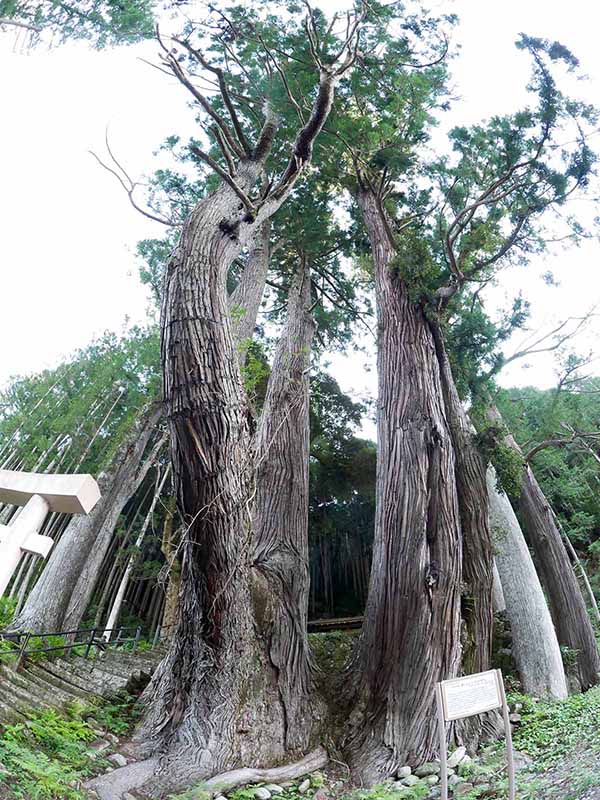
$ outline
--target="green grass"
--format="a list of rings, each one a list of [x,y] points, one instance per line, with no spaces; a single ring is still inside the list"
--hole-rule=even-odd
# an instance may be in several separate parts
[[[584,742],[587,750],[600,749],[600,686],[583,694],[574,695],[561,702],[536,702],[527,697],[510,698],[523,703],[523,708],[521,712],[522,724],[514,733],[514,748],[533,757],[536,768],[545,769],[558,763],[565,755],[574,750],[580,742]]]

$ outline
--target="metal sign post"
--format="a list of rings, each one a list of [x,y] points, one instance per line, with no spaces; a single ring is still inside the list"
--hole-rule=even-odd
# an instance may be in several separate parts
[[[441,800],[448,800],[448,778],[446,732],[446,722],[484,713],[502,707],[505,729],[509,786],[509,800],[515,800],[515,775],[511,728],[502,675],[500,670],[489,671],[440,682],[436,684],[436,698],[440,751]]]

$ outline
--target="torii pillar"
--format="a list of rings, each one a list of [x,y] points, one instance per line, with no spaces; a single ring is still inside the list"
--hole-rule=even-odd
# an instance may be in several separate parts
[[[100,498],[100,492],[96,481],[89,475],[70,475],[29,473],[6,470],[0,470],[0,502],[25,507],[13,523],[7,526],[0,524],[0,596],[4,593],[19,562],[23,553],[30,553],[46,558],[53,544],[53,540],[49,537],[39,535],[39,531],[48,513],[53,512],[71,514],[89,514]]]

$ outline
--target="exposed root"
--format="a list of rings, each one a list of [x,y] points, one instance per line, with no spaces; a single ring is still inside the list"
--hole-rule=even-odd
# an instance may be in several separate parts
[[[215,792],[225,792],[242,785],[263,782],[276,783],[280,781],[292,780],[325,767],[328,762],[328,754],[324,748],[319,747],[297,762],[279,767],[265,769],[255,768],[244,768],[223,773],[212,778],[204,783],[205,787]]]
[[[263,782],[274,782],[292,780],[325,767],[328,761],[328,754],[324,748],[319,747],[297,762],[279,767],[263,769],[259,768],[243,768],[222,773],[203,782],[203,788],[215,794],[225,792],[242,785]],[[160,767],[159,758],[153,758],[131,764],[99,777],[87,783],[84,788],[93,791],[99,800],[121,800],[124,793],[134,790],[144,791],[147,786],[151,792],[154,782],[154,778]],[[160,782],[164,781],[163,775]]]
[[[93,791],[99,800],[121,800],[123,793],[142,787],[150,781],[157,768],[159,763],[157,758],[152,758],[136,762],[94,779],[85,784],[84,788]]]

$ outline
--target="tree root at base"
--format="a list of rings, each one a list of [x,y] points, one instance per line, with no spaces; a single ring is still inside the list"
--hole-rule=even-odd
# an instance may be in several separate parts
[[[319,747],[297,762],[275,768],[242,768],[222,773],[204,781],[198,780],[206,790],[214,794],[222,793],[243,785],[262,782],[275,783],[282,781],[292,780],[325,767],[328,761],[328,754],[324,748]],[[159,759],[155,757],[140,762],[136,762],[94,779],[86,784],[85,788],[92,791],[99,800],[121,800],[124,793],[133,790],[143,790],[144,786],[151,785],[153,775],[159,768]]]

